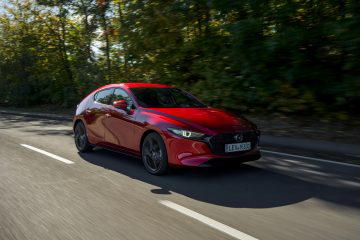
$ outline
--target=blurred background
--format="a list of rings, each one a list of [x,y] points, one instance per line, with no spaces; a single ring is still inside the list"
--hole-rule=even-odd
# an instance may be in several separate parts
[[[356,0],[196,0],[154,0],[148,1],[124,0],[0,0],[0,106],[48,109],[72,109],[87,94],[98,87],[109,83],[128,82],[147,82],[168,84],[186,89],[210,105],[250,116],[265,126],[283,121],[291,130],[293,122],[317,129],[326,124],[333,124],[324,130],[338,128],[338,132],[343,132],[346,127],[359,126],[360,81],[359,77],[360,65],[360,2]]]
[[[298,240],[360,240],[360,0],[0,0],[0,239],[153,239],[157,240],[210,239],[236,239],[224,233],[241,233],[237,239]],[[238,167],[181,169],[161,178],[146,174],[140,160],[98,148],[92,153],[79,153],[74,146],[72,116],[77,103],[93,90],[108,83],[142,82],[167,84],[188,90],[207,104],[245,116],[258,125],[262,135],[260,140],[262,159]],[[169,208],[169,202],[187,210],[183,211]]]

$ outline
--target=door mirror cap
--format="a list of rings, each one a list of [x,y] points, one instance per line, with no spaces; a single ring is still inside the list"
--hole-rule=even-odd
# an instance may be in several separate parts
[[[114,107],[118,109],[121,109],[125,111],[127,110],[127,105],[128,107],[126,100],[117,100],[119,101],[114,101],[113,104]]]

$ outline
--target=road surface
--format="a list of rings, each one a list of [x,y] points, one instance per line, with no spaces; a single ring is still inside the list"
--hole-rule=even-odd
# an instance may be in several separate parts
[[[235,169],[200,168],[177,170],[168,175],[160,177],[152,176],[145,172],[141,161],[121,154],[99,149],[89,154],[79,154],[74,146],[70,122],[0,114],[0,239],[87,239],[157,239],[180,239],[184,240],[199,239],[258,239],[265,240],[326,239],[360,239],[360,167],[357,166],[268,152],[264,152],[261,160],[247,164]],[[301,155],[312,157],[305,152]]]

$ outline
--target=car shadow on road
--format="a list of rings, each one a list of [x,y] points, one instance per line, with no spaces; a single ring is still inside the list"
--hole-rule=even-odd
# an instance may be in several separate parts
[[[163,176],[154,176],[147,173],[144,169],[141,160],[113,152],[102,149],[98,149],[91,153],[79,153],[82,159],[88,162],[107,169],[117,172],[146,183],[156,186],[151,192],[155,194],[171,194],[172,192],[184,195],[190,198],[200,201],[221,206],[236,208],[270,208],[289,205],[301,202],[311,198],[319,198],[323,200],[343,205],[355,207],[360,207],[359,197],[359,193],[354,190],[343,189],[306,181],[283,174],[252,166],[245,164],[236,168],[191,168],[172,170],[170,174]]]

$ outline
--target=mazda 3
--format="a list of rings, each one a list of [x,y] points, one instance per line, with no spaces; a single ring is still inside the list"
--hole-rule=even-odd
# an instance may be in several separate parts
[[[96,90],[83,99],[78,106],[73,120],[75,144],[79,152],[89,152],[96,146],[118,151],[133,155],[142,159],[145,168],[150,174],[163,175],[170,167],[197,166],[240,163],[260,159],[260,153],[258,145],[260,133],[255,124],[244,118],[222,110],[210,107],[206,105],[189,93],[178,88],[157,84],[133,83],[123,83],[107,85]]]

